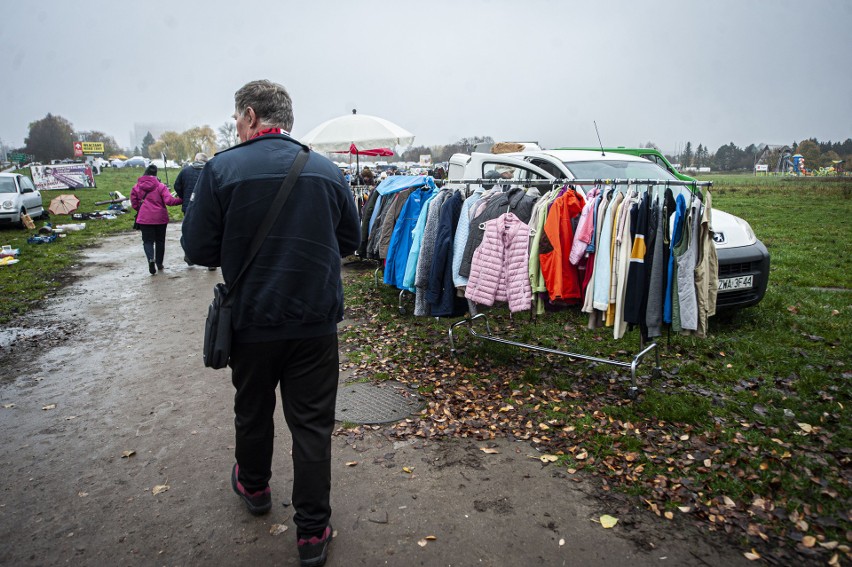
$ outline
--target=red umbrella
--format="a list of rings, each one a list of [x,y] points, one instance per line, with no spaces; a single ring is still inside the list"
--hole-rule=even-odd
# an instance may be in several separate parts
[[[360,171],[359,155],[362,155],[374,157],[382,157],[393,156],[394,152],[388,148],[363,149],[358,149],[354,143],[352,143],[348,151],[344,150],[331,152],[329,153],[343,153],[352,155],[356,155],[356,168]]]

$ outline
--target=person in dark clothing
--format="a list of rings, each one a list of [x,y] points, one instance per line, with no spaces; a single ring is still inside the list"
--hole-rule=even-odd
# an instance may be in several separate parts
[[[182,199],[172,196],[167,186],[159,181],[157,174],[158,170],[156,165],[150,164],[131,191],[130,199],[132,207],[137,211],[136,222],[140,225],[144,252],[147,258],[149,273],[155,275],[158,269],[163,272],[164,266],[164,259],[166,228],[169,221],[167,206],[181,205]]]
[[[232,308],[233,341],[230,359],[235,396],[236,462],[231,473],[232,488],[254,515],[268,512],[271,507],[270,479],[273,449],[276,388],[280,385],[284,416],[292,436],[294,522],[297,527],[297,547],[302,565],[323,565],[333,531],[330,524],[331,443],[338,378],[337,324],[343,317],[342,258],[355,252],[360,240],[359,219],[353,196],[338,168],[330,160],[311,152],[290,196],[259,251],[240,279]],[[189,261],[202,265],[220,266],[226,286],[237,277],[256,231],[298,153],[307,149],[288,135],[293,122],[291,99],[283,86],[266,80],[249,82],[235,93],[235,120],[241,143],[216,154],[204,167],[196,185],[184,221],[182,243]]]
[[[182,169],[175,180],[174,186],[176,195],[183,200],[182,206],[182,211],[185,215],[197,180],[202,170],[209,158],[206,154],[199,152],[192,163]],[[185,256],[184,260],[190,266],[194,266]],[[216,267],[210,267],[209,270],[214,271]]]
[[[209,157],[205,154],[201,152],[196,154],[193,162],[181,170],[175,180],[174,187],[176,195],[184,201],[181,206],[183,214],[185,214],[190,201],[196,183],[201,171],[207,162]]]

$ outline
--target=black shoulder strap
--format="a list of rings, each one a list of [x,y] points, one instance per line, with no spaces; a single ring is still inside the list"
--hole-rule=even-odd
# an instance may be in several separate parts
[[[257,253],[288,198],[309,156],[309,151],[302,146],[290,169],[256,233],[252,241],[245,261],[240,271],[229,287],[228,300],[233,301],[233,291],[241,277]]]

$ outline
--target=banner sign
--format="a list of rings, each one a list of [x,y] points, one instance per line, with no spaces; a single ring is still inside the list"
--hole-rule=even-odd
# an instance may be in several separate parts
[[[82,148],[83,154],[103,154],[105,150],[104,149],[104,142],[82,142]]]
[[[31,166],[30,169],[33,182],[38,190],[54,190],[88,188],[96,186],[92,169],[89,164],[57,164],[45,166]]]
[[[103,154],[105,151],[103,142],[88,142],[74,141],[74,156],[79,157],[83,155]]]

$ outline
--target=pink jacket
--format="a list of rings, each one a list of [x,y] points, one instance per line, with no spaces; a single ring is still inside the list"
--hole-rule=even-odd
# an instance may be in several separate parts
[[[131,191],[130,199],[132,207],[138,211],[136,222],[146,225],[155,225],[166,224],[170,221],[166,206],[182,205],[182,199],[172,196],[167,186],[162,183],[154,176],[141,176]]]
[[[570,263],[574,265],[578,265],[580,261],[585,255],[588,245],[591,240],[594,227],[594,218],[595,202],[598,192],[598,188],[596,187],[586,195],[586,204],[583,209],[577,226],[569,256]]]
[[[473,256],[469,281],[465,291],[465,297],[476,303],[491,306],[496,301],[507,301],[512,313],[531,309],[532,296],[529,275],[529,252],[528,248],[530,231],[529,226],[524,223],[513,213],[507,213],[485,223],[485,232],[482,242],[475,251]]]

